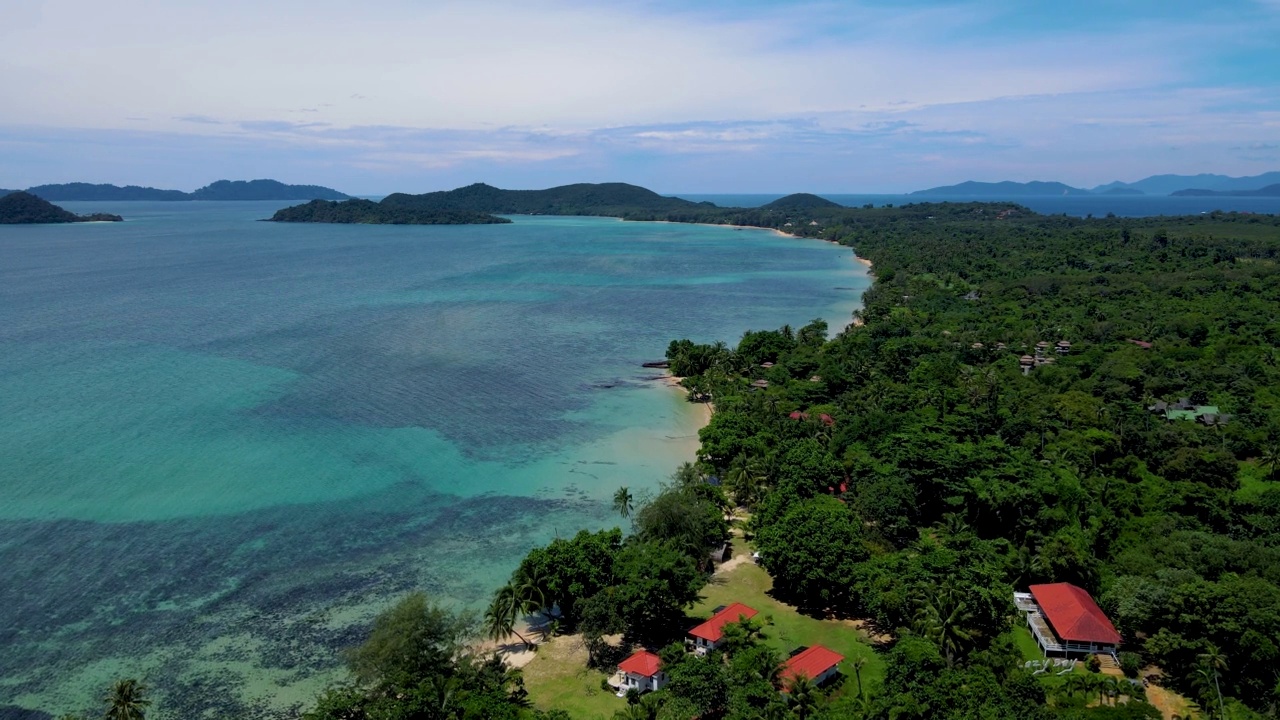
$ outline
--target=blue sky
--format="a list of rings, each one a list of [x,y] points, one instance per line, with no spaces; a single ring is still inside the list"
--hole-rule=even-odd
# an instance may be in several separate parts
[[[77,180],[193,189],[217,178],[266,178],[330,185],[352,193],[421,192],[481,181],[507,187],[541,187],[576,181],[628,181],[666,192],[895,192],[966,180],[1059,180],[1083,187],[1163,173],[1258,174],[1280,166],[1280,0],[1142,0],[773,2],[764,0],[557,2],[387,0],[356,4],[343,0],[190,0],[186,2],[55,0],[14,4],[0,34],[0,188]]]

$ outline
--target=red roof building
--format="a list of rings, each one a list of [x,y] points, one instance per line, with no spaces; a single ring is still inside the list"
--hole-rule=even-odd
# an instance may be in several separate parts
[[[844,660],[843,656],[821,645],[813,645],[798,653],[783,663],[780,673],[784,688],[789,687],[796,677],[801,676],[806,677],[816,684],[820,685],[835,674],[838,668],[838,664]]]
[[[739,602],[735,602],[718,611],[707,621],[691,629],[688,634],[695,638],[695,647],[697,652],[704,653],[719,646],[723,638],[723,626],[754,617],[758,612],[754,609]]]
[[[1029,590],[1044,617],[1049,623],[1057,637],[1071,643],[1084,643],[1106,646],[1118,646],[1121,642],[1121,636],[1087,591],[1069,583],[1031,585]]]
[[[660,690],[666,685],[668,678],[665,672],[661,668],[661,659],[656,655],[650,652],[642,650],[632,654],[618,665],[618,671],[621,676],[620,681],[616,686],[618,696],[623,697],[630,689],[641,693]]]
[[[657,655],[647,651],[637,651],[620,663],[618,667],[620,671],[643,677],[652,677],[660,671],[661,661]]]

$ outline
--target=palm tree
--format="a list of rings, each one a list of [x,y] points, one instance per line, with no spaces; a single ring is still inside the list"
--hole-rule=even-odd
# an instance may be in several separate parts
[[[1065,694],[1070,697],[1079,697],[1086,696],[1091,693],[1093,676],[1073,672],[1067,676],[1063,684],[1062,689]]]
[[[616,712],[614,716],[615,720],[657,720],[661,707],[661,701],[655,695],[646,695],[641,698],[639,702],[629,704],[624,708]]]
[[[105,715],[106,720],[144,720],[146,708],[152,703],[146,697],[148,688],[136,679],[124,679],[116,682],[105,698],[107,709]]]
[[[1260,465],[1268,471],[1268,478],[1274,478],[1280,468],[1280,442],[1271,441],[1266,445],[1260,458]]]
[[[867,663],[867,659],[864,655],[854,658],[850,664],[854,671],[857,684],[859,697],[865,698],[865,694],[863,688],[860,675],[861,670]]]
[[[937,593],[930,599],[924,602],[916,613],[916,629],[919,634],[933,641],[942,652],[949,667],[954,666],[955,661],[971,638],[971,634],[963,627],[969,618],[968,608],[953,590],[944,590]]]
[[[613,509],[618,512],[625,519],[629,517],[634,508],[633,497],[628,488],[624,485],[616,491],[613,497]]]
[[[813,682],[806,675],[797,675],[790,682],[788,686],[788,694],[793,715],[800,720],[805,720],[815,712],[818,704],[817,689]]]
[[[433,708],[436,712],[436,717],[447,718],[451,716],[460,716],[461,708],[457,708],[453,698],[459,688],[460,682],[457,678],[436,677],[431,680],[429,688],[431,695],[431,701]]]
[[[512,633],[516,634],[527,647],[534,648],[533,644],[516,629],[516,625],[521,618],[529,612],[532,602],[527,593],[528,586],[520,586],[510,582],[498,589],[484,615],[484,628],[487,636],[496,642],[500,642]]]
[[[1227,669],[1226,656],[1220,652],[1216,645],[1210,642],[1203,653],[1199,654],[1198,658],[1205,669],[1211,672],[1214,687],[1218,700],[1220,716],[1225,718],[1225,708],[1219,681],[1219,672]]]

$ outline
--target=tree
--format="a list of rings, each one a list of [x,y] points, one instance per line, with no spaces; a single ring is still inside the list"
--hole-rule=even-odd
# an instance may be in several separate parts
[[[123,679],[116,682],[106,696],[105,700],[107,707],[105,714],[106,720],[144,720],[146,710],[152,703],[147,697],[148,688],[136,679]]]
[[[654,644],[672,634],[683,631],[684,610],[697,600],[705,579],[691,559],[665,543],[635,542],[623,549],[618,558],[618,584],[612,591],[616,609],[629,637],[645,644]]]
[[[865,697],[865,694],[861,678],[861,671],[867,663],[867,658],[861,655],[856,657],[850,662],[850,666],[854,671],[857,684],[858,693],[859,697]]]
[[[348,663],[355,677],[363,683],[396,687],[413,686],[424,679],[449,674],[461,640],[468,632],[470,621],[430,602],[425,594],[416,591],[376,618],[368,640],[349,654]]]
[[[844,504],[831,497],[818,497],[796,503],[776,523],[760,528],[756,541],[764,565],[773,577],[776,591],[805,607],[823,608],[845,604],[849,601],[848,589],[852,581],[854,564],[867,557],[857,520]]]
[[[487,636],[498,643],[513,633],[528,647],[534,647],[519,631],[517,626],[522,618],[541,607],[533,598],[536,590],[532,585],[517,585],[512,582],[508,582],[496,591],[484,615],[484,628]]]
[[[615,528],[611,530],[592,532],[583,530],[570,539],[557,538],[546,547],[533,549],[526,556],[513,576],[517,584],[524,582],[539,584],[542,593],[541,599],[545,606],[559,605],[562,619],[569,628],[576,627],[579,620],[578,603],[614,584],[614,566],[621,547],[622,531]]]
[[[1227,717],[1219,680],[1219,672],[1227,670],[1227,663],[1226,656],[1211,642],[1206,644],[1206,650],[1197,656],[1203,669],[1212,674],[1213,686],[1216,693],[1221,717]]]
[[[728,699],[729,687],[725,674],[725,667],[718,657],[713,655],[701,656],[686,654],[676,663],[666,668],[670,679],[668,690],[672,696],[684,699],[694,707],[698,716],[713,715],[724,708]]]
[[[799,720],[805,720],[813,715],[818,709],[818,694],[816,685],[806,675],[797,675],[790,680],[787,685],[787,694],[792,713]]]
[[[942,652],[948,666],[954,666],[956,659],[964,653],[972,636],[966,627],[970,614],[964,600],[954,590],[947,589],[938,591],[922,602],[916,616],[916,631],[922,636],[934,642]]]
[[[616,491],[613,497],[613,508],[625,519],[629,517],[634,507],[632,495],[627,487],[623,486]]]

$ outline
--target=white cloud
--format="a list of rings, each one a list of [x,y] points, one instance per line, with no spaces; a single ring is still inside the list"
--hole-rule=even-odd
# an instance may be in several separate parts
[[[692,14],[663,14],[641,6],[484,1],[418,3],[407,0],[356,5],[328,0],[264,3],[233,0],[155,4],[146,0],[49,0],[21,31],[0,33],[0,123],[122,127],[125,116],[285,119],[304,109],[311,119],[339,126],[380,125],[419,127],[553,126],[578,129],[650,123],[780,117],[854,109],[902,109],[1026,94],[1080,92],[1132,87],[1167,79],[1176,73],[1171,55],[1145,52],[1141,38],[1118,42],[1067,37],[1052,43],[1010,40],[982,44],[939,41],[932,29],[963,18],[955,8],[890,14],[854,5],[802,6],[741,19]],[[851,35],[822,37],[823,25],[864,21],[866,26]],[[185,132],[219,132],[185,123]]]

